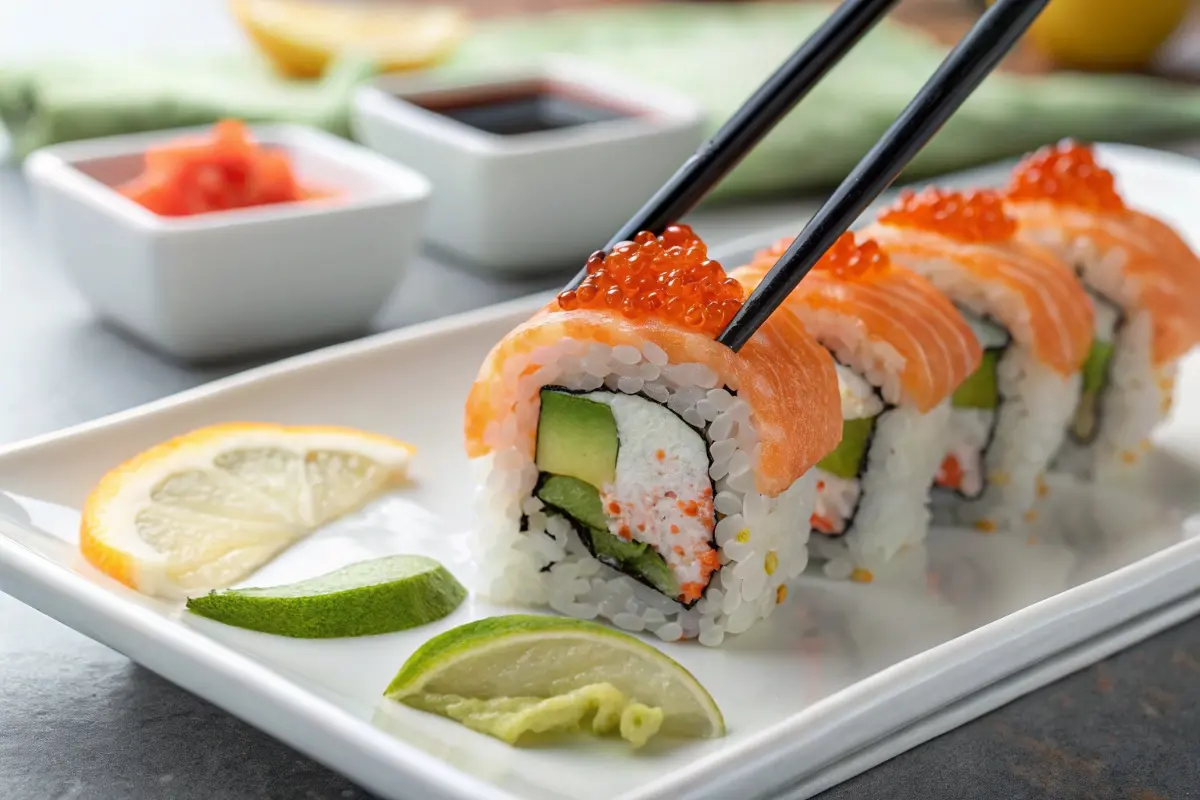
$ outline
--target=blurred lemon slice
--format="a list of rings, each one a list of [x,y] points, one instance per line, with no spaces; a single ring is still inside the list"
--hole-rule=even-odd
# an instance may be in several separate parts
[[[322,524],[359,507],[404,479],[414,449],[400,441],[356,430],[330,427],[287,427],[267,424],[241,423],[206,427],[156,446],[105,474],[85,503],[79,544],[84,557],[100,570],[139,591],[162,597],[184,597],[231,585]]]
[[[1029,39],[1038,50],[1061,66],[1088,69],[1112,70],[1138,68],[1148,64],[1158,49],[1180,24],[1187,14],[1189,0],[1051,0],[1029,31]]]
[[[363,4],[314,0],[229,0],[234,17],[258,47],[282,73],[291,77],[308,78],[320,76],[331,60],[344,53],[370,57],[385,71],[412,69],[427,66],[450,54],[466,34],[468,25],[465,13],[451,7],[387,3]]]

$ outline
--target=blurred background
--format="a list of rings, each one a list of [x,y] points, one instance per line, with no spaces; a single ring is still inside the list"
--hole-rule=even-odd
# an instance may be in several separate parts
[[[685,158],[702,136],[713,133],[828,15],[835,4],[805,0],[431,0],[0,0],[0,317],[20,335],[0,344],[0,359],[20,360],[39,374],[60,363],[62,375],[45,378],[51,386],[74,375],[81,362],[108,376],[121,363],[129,373],[171,377],[87,407],[90,415],[227,373],[148,364],[146,355],[225,359],[235,366],[367,332],[402,326],[559,285]],[[362,263],[368,247],[361,234],[349,235],[334,259],[313,251],[284,278],[274,273],[281,237],[264,225],[234,251],[171,250],[196,283],[214,287],[213,313],[198,309],[188,345],[166,341],[177,331],[140,328],[135,318],[175,319],[178,299],[149,280],[184,268],[135,262],[164,252],[112,243],[133,235],[116,191],[104,196],[105,214],[83,241],[74,217],[57,215],[43,237],[33,235],[48,216],[22,172],[30,154],[49,145],[149,131],[151,138],[122,151],[138,161],[148,145],[170,144],[181,126],[207,126],[230,117],[250,123],[291,122],[359,143],[428,177],[434,190],[427,222],[410,206],[406,224],[414,228],[412,252],[390,251],[389,275]],[[912,163],[900,182],[915,181],[1008,159],[1065,137],[1152,145],[1195,157],[1200,153],[1200,0],[1052,0],[1025,38]],[[722,183],[690,221],[713,247],[764,231],[795,231],[883,133],[991,0],[903,0]],[[515,150],[540,152],[501,181],[473,161],[480,147],[430,139],[404,98],[385,90],[392,108],[377,119],[375,142],[364,133],[361,97],[394,79],[479,84],[564,57],[618,79],[615,91],[644,97],[657,91],[695,108],[690,125],[678,126],[670,147],[644,126],[636,147],[592,148],[587,131],[574,137],[576,178],[562,179],[553,138],[521,139]],[[342,289],[379,300],[336,303],[314,288],[305,307],[294,293],[294,275],[324,276]],[[219,296],[253,282],[281,290],[235,309]],[[346,266],[371,271],[393,291],[346,276],[328,277]],[[0,402],[42,394],[33,381],[0,391]],[[400,216],[368,224],[378,237],[395,234]],[[514,254],[493,263],[478,260],[501,249]],[[94,353],[85,359],[65,353],[82,347]],[[556,249],[531,246],[554,236]],[[211,226],[235,226],[223,214]],[[81,143],[90,154],[109,146]]]
[[[0,117],[12,136],[12,157],[19,158],[42,144],[102,134],[207,122],[235,112],[254,119],[314,122],[344,134],[350,94],[346,81],[330,87],[314,77],[340,53],[368,51],[378,60],[374,67],[495,69],[545,55],[571,55],[683,92],[703,104],[714,127],[829,11],[823,2],[645,2],[641,0],[448,0],[438,3],[384,0],[176,0],[168,4],[149,0],[6,0],[0,7]],[[1059,136],[1142,141],[1184,137],[1200,131],[1200,4],[1187,0],[1054,0],[1025,41],[952,125],[913,167],[918,173],[945,170],[1027,149]],[[739,174],[725,196],[807,189],[836,180],[857,159],[936,65],[944,45],[955,42],[985,8],[987,0],[906,0]],[[299,78],[282,96],[282,78]],[[321,14],[330,7],[345,13],[332,17]]]

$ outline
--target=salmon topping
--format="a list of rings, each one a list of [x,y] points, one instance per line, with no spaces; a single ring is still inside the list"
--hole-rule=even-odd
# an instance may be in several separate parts
[[[907,190],[902,192],[897,202],[878,217],[880,224],[926,230],[959,241],[977,243],[1006,241],[1017,232],[1017,222],[1004,211],[1002,194],[992,190],[980,190],[961,192],[933,187],[917,192]]]
[[[1120,212],[1126,209],[1125,203],[1117,192],[1113,174],[1099,165],[1090,146],[1067,140],[1055,145],[1045,147],[1026,157],[1014,170],[1008,192],[1009,197],[1015,200],[1043,200],[1105,212]]]
[[[587,260],[587,276],[577,289],[562,291],[557,298],[557,308],[566,311],[581,309],[612,309],[632,320],[651,318],[679,325],[716,337],[741,307],[745,293],[740,283],[727,275],[719,263],[708,258],[706,246],[687,225],[672,225],[660,237],[648,232],[639,233],[633,241],[620,244],[609,254],[598,251]]]

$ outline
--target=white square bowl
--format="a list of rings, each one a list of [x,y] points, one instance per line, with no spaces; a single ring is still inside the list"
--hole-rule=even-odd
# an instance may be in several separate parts
[[[255,139],[266,146],[285,149],[302,183],[336,193],[336,197],[182,217],[160,217],[113,189],[139,174],[145,150],[203,129],[175,130],[83,141],[43,149],[30,156],[25,165],[51,252],[96,313],[171,356],[192,361],[234,356],[361,333],[387,300],[419,246],[431,189],[428,181],[415,171],[325,132],[299,125],[251,127]]]
[[[433,72],[418,76],[386,75],[357,90],[352,117],[356,139],[385,155],[420,167],[436,187],[430,214],[429,242],[433,245],[478,267],[507,274],[530,274],[580,265],[644,204],[696,149],[703,139],[703,116],[697,105],[683,97],[560,60],[535,69],[482,76]],[[629,116],[551,130],[505,135],[487,132],[425,107],[529,85],[548,86],[624,112]]]

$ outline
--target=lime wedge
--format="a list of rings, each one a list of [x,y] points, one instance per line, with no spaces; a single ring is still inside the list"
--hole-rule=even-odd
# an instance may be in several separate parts
[[[298,638],[334,638],[373,635],[400,631],[429,623],[447,616],[460,605],[467,595],[465,588],[436,560],[422,556],[398,555],[356,563],[328,574],[296,583],[274,587],[226,590],[187,600],[187,608],[195,614],[230,625],[262,632]]]
[[[657,732],[670,737],[709,738],[725,735],[724,719],[712,697],[686,669],[650,645],[634,637],[591,622],[546,616],[512,615],[479,620],[445,632],[426,643],[409,658],[385,692],[385,696],[410,706],[450,717],[472,728],[512,743],[523,733],[579,728],[590,720],[593,733],[618,732],[637,746]]]

